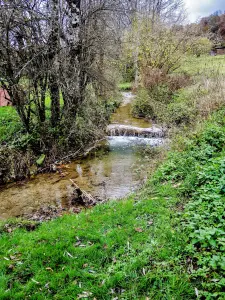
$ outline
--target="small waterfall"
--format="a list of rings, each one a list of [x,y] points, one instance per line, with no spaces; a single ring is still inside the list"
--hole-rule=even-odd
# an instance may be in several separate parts
[[[109,136],[107,140],[111,149],[121,149],[119,148],[128,149],[132,149],[133,146],[152,146],[150,147],[158,146],[163,144],[165,140],[162,138],[143,138],[139,137],[123,136]]]
[[[142,128],[133,126],[117,124],[109,124],[107,128],[107,135],[111,137],[119,136],[128,137],[148,138],[163,138],[165,135],[165,133],[163,129],[154,126],[149,128]]]

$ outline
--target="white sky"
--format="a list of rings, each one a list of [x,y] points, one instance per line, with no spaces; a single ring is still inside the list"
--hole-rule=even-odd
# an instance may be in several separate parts
[[[210,15],[216,11],[220,10],[223,12],[225,12],[225,0],[184,0],[185,6],[186,4],[187,11],[189,15],[189,21],[194,22],[198,20],[199,18]]]

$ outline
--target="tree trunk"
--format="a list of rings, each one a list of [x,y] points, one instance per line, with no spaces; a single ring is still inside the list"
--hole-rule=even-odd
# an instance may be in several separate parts
[[[60,94],[57,78],[53,75],[50,76],[49,85],[50,90],[51,106],[51,123],[52,127],[56,127],[59,123],[60,119]]]

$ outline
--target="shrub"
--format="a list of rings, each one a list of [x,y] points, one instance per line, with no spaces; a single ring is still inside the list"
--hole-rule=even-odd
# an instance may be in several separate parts
[[[170,103],[167,107],[167,111],[168,117],[167,115],[168,121],[168,123],[173,123],[177,125],[183,124],[187,124],[186,125],[191,123],[196,115],[196,111],[195,107],[191,106],[184,102],[173,102],[175,103]]]
[[[192,81],[189,75],[184,72],[181,74],[174,74],[168,75],[167,79],[167,83],[171,91],[174,92],[191,84]]]
[[[161,69],[146,67],[142,69],[142,83],[144,87],[138,94],[133,106],[133,113],[135,116],[151,118],[152,119],[156,119],[163,122],[179,124],[184,123],[190,123],[192,119],[195,114],[195,109],[190,108],[187,104],[177,104],[175,103],[171,104],[174,100],[175,92],[179,91],[182,88],[187,86],[191,81],[190,76],[184,73],[180,74],[175,74],[169,75]]]
[[[166,81],[167,76],[165,72],[163,72],[163,70],[155,68],[148,67],[144,67],[141,72],[142,76],[142,83],[145,88],[149,90],[162,83],[165,83]]]
[[[12,180],[19,180],[23,179],[29,175],[30,173],[30,169],[29,169],[32,163],[32,154],[33,153],[29,152],[24,153],[24,152],[9,148],[10,147],[1,147],[0,150],[0,185]]]

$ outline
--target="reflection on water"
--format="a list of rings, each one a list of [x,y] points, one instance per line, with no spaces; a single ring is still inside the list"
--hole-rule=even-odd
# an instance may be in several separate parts
[[[144,147],[151,147],[161,144],[163,140],[158,138],[153,138],[123,137],[120,136],[116,137],[108,137],[106,144],[99,149],[91,153],[84,159],[70,163],[62,168],[61,173],[49,174],[40,174],[26,182],[9,184],[0,193],[0,218],[7,218],[11,216],[17,216],[31,213],[42,206],[50,204],[55,205],[62,205],[62,207],[67,208],[73,191],[70,180],[72,179],[83,189],[95,196],[98,196],[103,199],[118,199],[123,197],[138,187],[146,178],[148,171],[148,162],[140,150]],[[143,120],[135,120],[143,124]]]
[[[134,95],[130,92],[124,92],[123,95],[123,102],[121,105],[112,116],[111,119],[111,123],[114,124],[119,124],[135,126],[143,128],[147,128],[151,127],[151,123],[145,120],[146,119],[134,118],[132,115],[131,111],[132,103],[133,98],[134,100]]]

